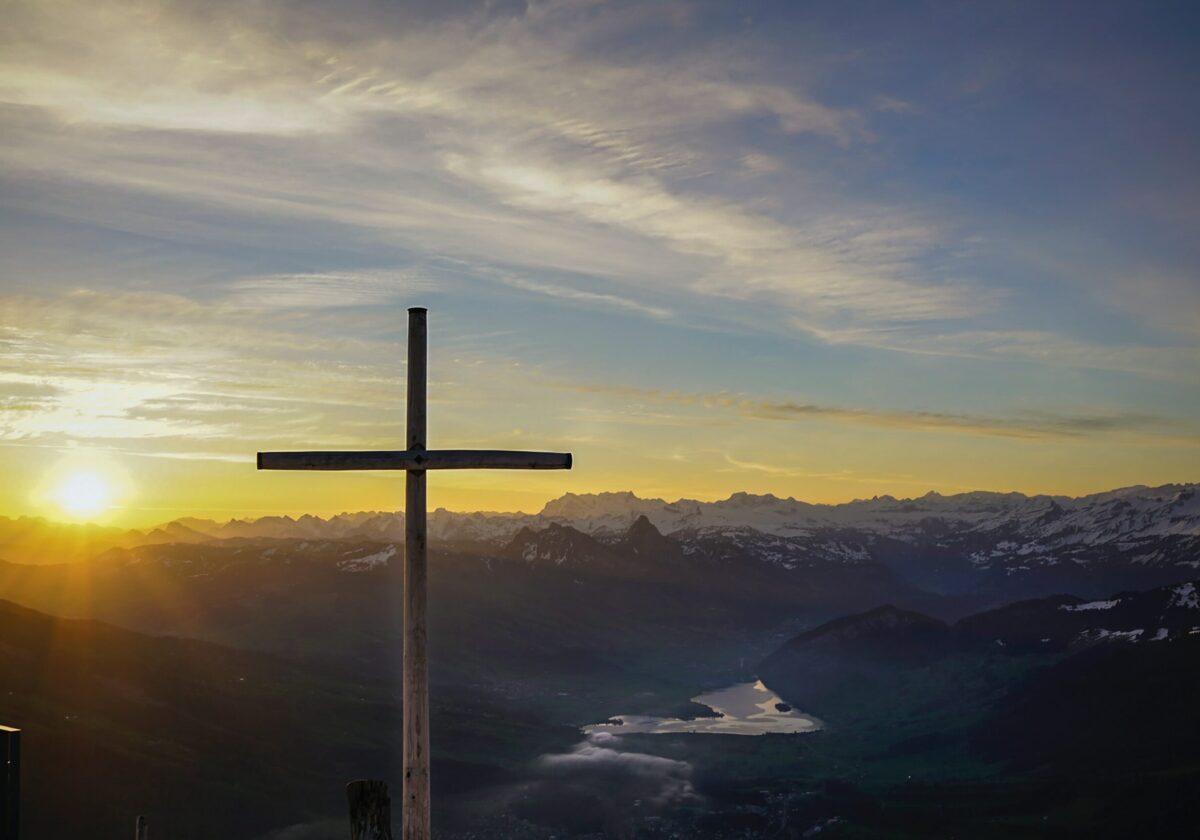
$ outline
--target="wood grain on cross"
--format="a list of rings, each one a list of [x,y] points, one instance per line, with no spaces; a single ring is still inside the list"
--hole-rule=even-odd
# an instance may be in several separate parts
[[[427,329],[425,308],[410,308],[408,337],[407,448],[395,451],[358,451],[258,452],[257,469],[280,470],[406,470],[403,673],[403,741],[404,763],[402,822],[404,840],[429,840],[430,818],[428,696],[426,641],[427,538],[426,521],[426,471],[440,469],[571,469],[573,457],[568,453],[466,450],[427,450],[426,440]]]

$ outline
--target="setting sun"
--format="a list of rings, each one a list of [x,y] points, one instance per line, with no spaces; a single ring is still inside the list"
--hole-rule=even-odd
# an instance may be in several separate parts
[[[78,473],[68,477],[55,493],[55,499],[64,511],[76,517],[84,517],[96,515],[109,507],[113,495],[111,486],[105,479],[93,473]]]

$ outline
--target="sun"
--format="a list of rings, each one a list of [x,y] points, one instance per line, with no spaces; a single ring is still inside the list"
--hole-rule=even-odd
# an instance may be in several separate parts
[[[102,477],[94,473],[75,473],[66,478],[54,493],[54,497],[63,510],[76,517],[87,517],[94,516],[109,508],[113,494],[111,485]]]

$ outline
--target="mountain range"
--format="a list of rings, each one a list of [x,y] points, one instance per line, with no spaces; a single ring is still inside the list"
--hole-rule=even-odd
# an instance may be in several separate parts
[[[895,536],[925,532],[937,521],[950,529],[985,533],[1018,526],[1027,540],[1037,539],[1041,543],[1098,543],[1117,538],[1138,539],[1151,536],[1196,535],[1200,524],[1200,501],[1195,484],[1174,484],[1157,487],[1135,486],[1078,497],[978,491],[947,496],[932,491],[918,498],[898,499],[888,495],[838,504],[813,504],[789,498],[738,492],[720,501],[643,499],[630,492],[569,493],[548,502],[538,514],[483,512],[462,513],[439,509],[430,514],[430,530],[441,539],[502,540],[524,526],[539,528],[553,523],[569,525],[589,533],[620,532],[644,515],[663,533],[719,527],[744,527],[771,534],[796,535],[841,528]],[[223,523],[186,516],[150,529],[125,531],[93,525],[56,526],[92,543],[137,544],[245,537],[345,539],[403,535],[403,512],[363,512],[338,514],[327,519],[311,515],[234,519]],[[33,532],[52,523],[35,517],[1,518],[0,545],[20,540],[23,529]]]
[[[1106,599],[1087,601],[1071,595],[1021,601],[964,617],[953,623],[887,604],[862,613],[837,618],[807,631],[788,641],[758,666],[759,676],[806,708],[823,709],[829,705],[826,695],[839,693],[849,686],[862,686],[954,657],[977,657],[992,654],[1006,657],[1039,656],[1047,661],[1092,650],[1200,640],[1200,579],[1145,591],[1117,593]]]
[[[662,672],[661,658],[671,659],[670,672],[720,673],[765,652],[775,632],[810,625],[828,617],[890,601],[927,609],[942,607],[944,599],[912,589],[870,557],[831,552],[782,556],[777,545],[766,554],[723,531],[694,535],[684,541],[663,535],[643,516],[622,533],[602,540],[569,526],[553,524],[539,531],[525,526],[502,545],[438,543],[433,548],[429,567],[434,678],[444,683],[494,685],[502,695],[518,689],[514,675],[550,683],[587,672],[590,678],[642,670]],[[383,676],[399,643],[395,629],[402,589],[397,543],[356,540],[241,538],[111,548],[89,561],[38,565],[0,562],[0,594],[23,605],[65,617],[99,619],[143,632],[191,637],[336,665],[354,665]]]
[[[429,516],[431,543],[447,550],[507,556],[515,539],[529,552],[530,534],[541,534],[533,560],[558,556],[555,541],[616,570],[615,554],[637,552],[629,529],[642,520],[665,538],[642,556],[640,575],[655,563],[663,574],[701,562],[774,564],[796,572],[812,566],[872,564],[908,587],[942,596],[975,596],[974,606],[1063,591],[1087,597],[1123,589],[1145,588],[1186,580],[1200,570],[1200,496],[1195,485],[1166,485],[1158,488],[1134,487],[1076,498],[976,492],[949,496],[933,493],[914,499],[880,497],[837,505],[814,505],[791,499],[737,493],[719,502],[644,500],[631,493],[569,494],[549,502],[539,514],[459,513],[439,509]],[[383,555],[403,541],[403,513],[360,512],[327,518],[275,516],[224,522],[186,518],[144,532],[64,525],[29,518],[0,520],[0,558],[19,563],[60,563],[109,556],[150,546],[234,545],[283,539],[301,553],[315,544],[348,543],[371,548],[364,554],[346,551],[358,570],[367,562],[385,562]]]
[[[1200,608],[1195,581],[1139,592],[1125,592],[1090,601],[1067,596],[1022,601],[946,623],[934,617],[888,605],[833,620],[791,638],[757,666],[761,679],[789,702],[821,716],[833,738],[860,744],[855,765],[861,776],[891,773],[905,781],[851,819],[860,833],[873,823],[880,836],[986,836],[1191,837],[1200,825],[1200,809],[1193,795],[1200,776],[1195,760],[1200,741],[1194,713],[1200,702]],[[842,819],[851,805],[841,804]]]

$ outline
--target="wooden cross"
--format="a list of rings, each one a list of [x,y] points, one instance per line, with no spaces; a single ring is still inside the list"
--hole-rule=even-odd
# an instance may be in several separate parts
[[[426,308],[410,308],[408,330],[407,403],[407,449],[398,451],[355,451],[258,452],[257,469],[283,470],[406,470],[403,673],[403,741],[404,763],[402,822],[404,840],[428,840],[430,836],[430,804],[426,608],[427,549],[426,526],[426,471],[440,469],[571,469],[573,455],[566,453],[466,450],[426,450],[427,314]]]

